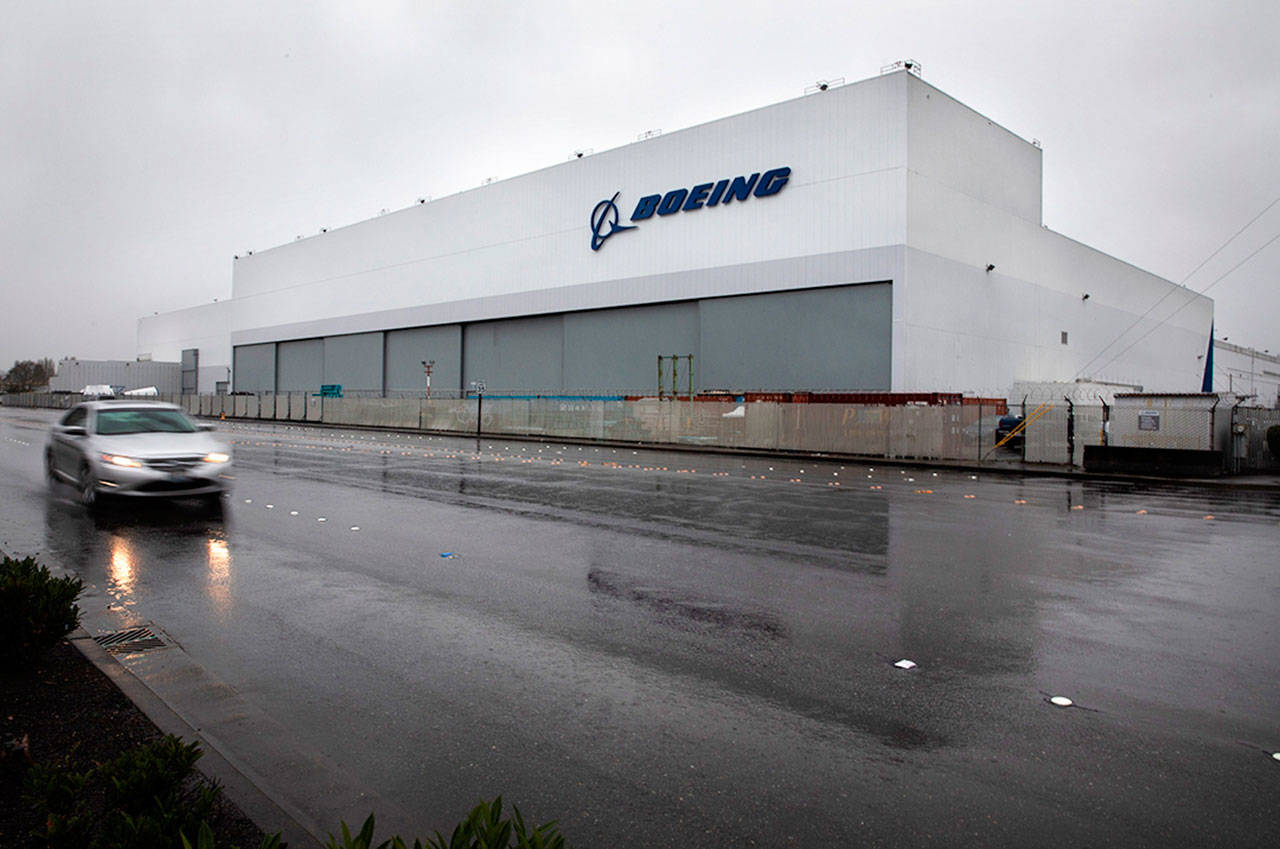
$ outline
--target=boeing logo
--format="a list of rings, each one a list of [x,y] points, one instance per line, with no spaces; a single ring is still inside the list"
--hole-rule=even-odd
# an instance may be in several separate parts
[[[619,214],[616,204],[616,200],[620,192],[616,192],[611,199],[601,200],[593,210],[591,217],[592,240],[591,245],[593,251],[598,251],[606,239],[618,232],[631,229],[635,229],[635,225],[619,225]],[[607,232],[601,232],[606,223],[609,228]]]
[[[655,215],[668,216],[681,212],[730,204],[734,201],[743,202],[752,197],[761,198],[777,194],[787,185],[791,171],[790,167],[781,167],[764,172],[695,185],[691,188],[678,188],[663,194],[646,195],[640,199],[630,217],[633,222],[643,221]],[[598,251],[605,241],[615,233],[636,228],[637,224],[619,225],[620,216],[616,203],[620,192],[616,192],[611,199],[601,200],[591,213],[592,251]]]

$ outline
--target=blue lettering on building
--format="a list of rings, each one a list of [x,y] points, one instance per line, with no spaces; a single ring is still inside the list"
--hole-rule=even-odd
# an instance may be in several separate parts
[[[695,185],[691,188],[676,188],[661,194],[644,195],[638,201],[630,217],[631,222],[640,222],[651,218],[656,214],[663,217],[729,204],[734,201],[744,202],[752,197],[763,198],[777,194],[785,187],[791,174],[789,166]],[[616,202],[620,192],[609,199],[600,201],[591,214],[592,250],[598,251],[605,241],[617,232],[636,228],[638,224],[620,225]]]

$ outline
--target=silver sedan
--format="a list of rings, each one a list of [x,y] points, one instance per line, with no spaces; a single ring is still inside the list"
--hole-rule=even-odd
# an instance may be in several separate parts
[[[231,488],[231,450],[214,435],[212,425],[193,423],[179,407],[161,402],[118,401],[90,401],[75,406],[53,426],[45,451],[46,470],[51,483],[67,482],[77,488],[81,502],[91,508],[99,503],[103,495],[137,497],[199,497],[212,507],[220,504],[220,496]]]

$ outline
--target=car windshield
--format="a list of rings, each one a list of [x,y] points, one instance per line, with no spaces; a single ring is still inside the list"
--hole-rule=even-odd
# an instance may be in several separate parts
[[[103,435],[115,435],[157,432],[187,433],[197,431],[195,426],[181,411],[155,408],[101,410],[97,413],[96,432]]]

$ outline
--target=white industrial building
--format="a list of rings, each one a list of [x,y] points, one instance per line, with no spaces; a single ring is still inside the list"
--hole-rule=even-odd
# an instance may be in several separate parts
[[[113,387],[120,391],[135,390],[153,386],[157,392],[178,393],[182,391],[182,375],[180,362],[81,360],[70,356],[59,361],[55,376],[50,380],[51,392],[78,393],[87,387]]]
[[[460,392],[483,380],[492,392],[563,394],[654,393],[661,355],[691,355],[695,390],[1007,393],[1014,382],[1096,381],[1170,392],[1197,392],[1204,384],[1213,320],[1213,301],[1047,229],[1042,224],[1042,151],[904,69],[545,168],[236,259],[231,300],[139,320],[138,354],[173,361],[198,348],[200,392],[229,379],[235,392],[311,391],[337,383],[349,394],[414,392],[423,389],[423,361],[434,361],[433,393]]]
[[[1280,408],[1280,356],[1268,350],[1260,351],[1219,338],[1214,341],[1214,388],[1219,391],[1249,398],[1249,406],[1256,406]]]

